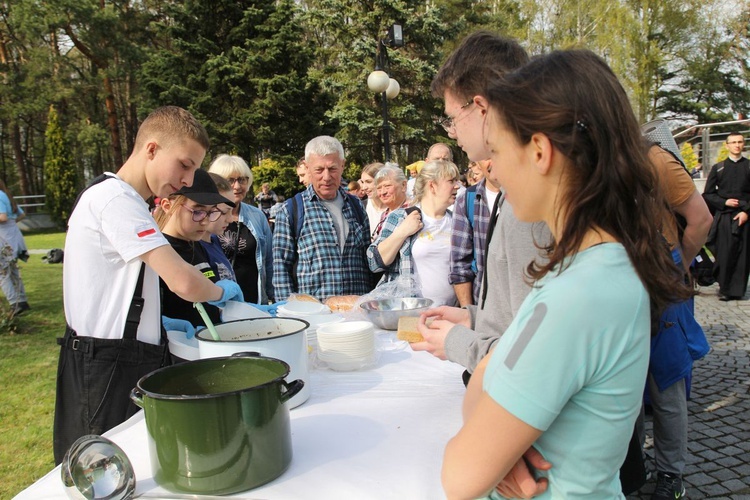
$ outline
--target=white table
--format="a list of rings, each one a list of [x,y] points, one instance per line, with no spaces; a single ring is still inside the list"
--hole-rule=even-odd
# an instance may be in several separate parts
[[[440,481],[440,471],[444,446],[461,426],[461,405],[464,389],[461,379],[462,367],[447,361],[441,361],[424,352],[413,352],[408,346],[404,350],[381,352],[376,368],[359,372],[337,372],[315,368],[311,372],[312,395],[308,401],[291,411],[293,458],[289,469],[277,479],[263,486],[235,495],[240,498],[284,500],[315,499],[377,500],[388,499],[432,500],[445,498]],[[153,481],[147,442],[147,432],[142,411],[105,435],[121,446],[134,464],[137,481],[136,494],[146,493],[150,496],[167,492]],[[65,499],[59,466],[14,498],[19,499]]]

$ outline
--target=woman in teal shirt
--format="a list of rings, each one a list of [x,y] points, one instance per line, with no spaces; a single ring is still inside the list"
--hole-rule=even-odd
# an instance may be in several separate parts
[[[623,498],[618,475],[640,407],[647,370],[652,319],[669,303],[690,297],[693,291],[684,285],[658,230],[666,206],[642,142],[640,130],[624,90],[605,62],[587,50],[551,52],[488,86],[487,96],[474,96],[470,103],[486,114],[486,135],[493,166],[490,175],[501,185],[517,219],[526,222],[545,221],[555,240],[547,250],[548,264],[531,263],[526,272],[534,287],[492,352],[479,365],[470,382],[464,402],[464,426],[446,447],[443,468],[443,482],[448,498],[499,497],[493,489],[532,445],[553,465],[547,473],[548,489],[538,498]]]

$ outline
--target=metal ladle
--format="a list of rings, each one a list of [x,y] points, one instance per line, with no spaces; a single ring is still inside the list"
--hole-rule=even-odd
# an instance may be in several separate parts
[[[225,500],[227,497],[199,495],[171,494],[142,494],[134,496],[136,485],[135,473],[132,464],[127,456],[119,446],[107,438],[97,435],[87,435],[76,440],[66,453],[61,464],[61,476],[65,491],[68,497],[74,500],[125,500],[133,498],[150,498],[184,500],[194,499],[207,500]]]
[[[61,477],[68,498],[79,500],[88,500],[99,499],[118,500],[132,498],[135,491],[135,474],[131,462],[121,448],[107,438],[96,435],[85,435],[75,441],[65,454],[61,466]]]

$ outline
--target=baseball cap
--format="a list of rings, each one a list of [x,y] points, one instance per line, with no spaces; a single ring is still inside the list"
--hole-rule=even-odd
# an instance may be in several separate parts
[[[217,205],[223,203],[235,208],[235,203],[220,195],[215,183],[207,171],[198,168],[195,172],[192,186],[188,187],[184,186],[173,194],[176,195],[182,195],[199,204],[208,206],[213,205]]]

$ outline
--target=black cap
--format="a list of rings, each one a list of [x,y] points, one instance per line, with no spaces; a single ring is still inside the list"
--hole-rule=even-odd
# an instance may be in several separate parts
[[[185,186],[172,194],[177,195],[182,195],[199,204],[208,206],[213,205],[217,205],[223,203],[235,208],[235,203],[220,195],[217,186],[207,171],[198,168],[195,172],[193,184],[189,187]]]

